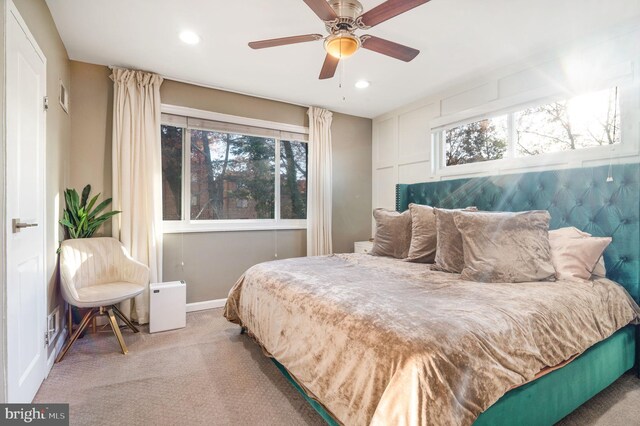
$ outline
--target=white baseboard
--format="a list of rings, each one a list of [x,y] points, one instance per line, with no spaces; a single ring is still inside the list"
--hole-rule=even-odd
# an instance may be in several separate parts
[[[219,299],[198,302],[190,303],[186,304],[186,312],[192,312],[210,309],[219,308],[225,305],[227,298]]]
[[[54,364],[56,357],[57,357],[66,341],[66,339],[68,332],[66,327],[59,333],[54,349],[50,355],[47,360],[47,365],[45,379],[49,374]]]

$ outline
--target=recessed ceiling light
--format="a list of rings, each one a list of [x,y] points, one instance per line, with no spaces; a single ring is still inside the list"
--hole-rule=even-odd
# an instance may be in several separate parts
[[[179,35],[180,40],[185,43],[190,45],[194,45],[199,43],[200,39],[200,37],[195,33],[191,31],[182,31]]]
[[[361,89],[367,88],[370,86],[370,82],[366,80],[360,80],[355,83],[355,87]]]

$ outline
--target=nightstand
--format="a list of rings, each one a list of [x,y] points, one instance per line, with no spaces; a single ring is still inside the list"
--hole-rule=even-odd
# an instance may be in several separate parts
[[[354,243],[354,253],[366,253],[364,254],[370,253],[370,252],[373,247],[373,242],[371,241],[359,241]]]

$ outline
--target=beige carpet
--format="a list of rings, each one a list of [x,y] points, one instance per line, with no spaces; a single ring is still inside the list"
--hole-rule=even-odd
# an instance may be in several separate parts
[[[109,424],[156,425],[323,425],[323,421],[281,374],[273,364],[247,336],[238,334],[240,328],[223,320],[221,308],[189,314],[186,329],[150,335],[146,329],[135,335],[125,330],[124,336],[130,351],[126,356],[120,355],[115,337],[110,333],[100,333],[80,339],[61,363],[56,364],[38,393],[35,402],[70,402],[70,420],[73,425],[105,425]],[[640,418],[640,381],[628,373],[611,386],[561,422],[562,426],[575,425],[637,425]]]

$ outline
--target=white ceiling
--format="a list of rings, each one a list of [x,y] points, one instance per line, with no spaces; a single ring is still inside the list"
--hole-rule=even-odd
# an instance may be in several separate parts
[[[46,0],[71,59],[97,64],[125,66],[154,71],[167,77],[239,92],[306,105],[318,105],[337,111],[365,117],[373,117],[436,92],[453,83],[499,66],[516,62],[532,55],[640,19],[640,0],[434,0],[365,32],[419,49],[421,53],[413,62],[406,63],[366,50],[359,51],[339,68],[334,79],[319,81],[318,76],[324,57],[322,41],[252,51],[247,45],[248,41],[311,33],[325,33],[323,24],[302,0],[50,0]],[[184,29],[194,30],[201,38],[200,44],[193,46],[182,44],[177,34]],[[358,78],[372,81],[371,87],[364,90],[353,88]],[[361,0],[366,11],[383,0]],[[343,89],[337,87],[342,73]]]

